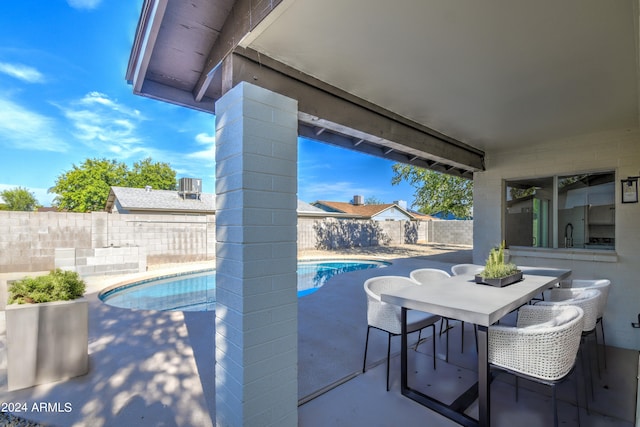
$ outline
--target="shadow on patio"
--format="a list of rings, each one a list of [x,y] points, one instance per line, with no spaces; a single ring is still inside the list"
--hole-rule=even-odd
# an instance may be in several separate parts
[[[181,426],[212,426],[215,412],[214,347],[213,313],[150,312],[115,308],[102,304],[94,293],[87,295],[90,302],[90,371],[87,375],[66,381],[8,392],[5,380],[0,391],[0,402],[26,402],[29,407],[40,402],[72,404],[70,412],[41,412],[30,410],[16,415],[52,426],[105,426],[128,425]],[[299,426],[343,425],[391,426],[412,423],[447,426],[455,424],[400,395],[399,384],[399,338],[393,340],[390,393],[385,391],[384,381],[385,373],[386,337],[381,333],[372,333],[368,355],[369,368],[365,374],[361,374],[366,326],[366,301],[362,284],[367,278],[377,275],[408,275],[413,268],[432,267],[449,270],[451,265],[471,261],[471,250],[456,250],[445,253],[394,259],[391,266],[381,269],[361,270],[334,277],[318,291],[299,300]],[[590,402],[591,416],[581,409],[581,425],[632,426],[634,419],[638,354],[633,351],[608,348],[608,368],[599,380],[595,374],[596,400]],[[467,328],[465,352],[460,352],[460,327],[453,327],[450,342],[450,365],[444,363],[444,341],[437,343],[438,367],[436,371],[422,366],[431,366],[430,344],[421,344],[417,352],[412,352],[416,381],[443,396],[454,393],[456,385],[465,385],[475,377],[475,353],[471,328]],[[492,415],[496,426],[511,426],[526,419],[526,426],[550,425],[551,406],[546,389],[539,393],[535,388],[524,386],[516,404],[510,378],[501,375],[492,387]],[[560,385],[560,420],[566,425],[576,425],[576,407],[569,404],[574,391],[571,384]]]

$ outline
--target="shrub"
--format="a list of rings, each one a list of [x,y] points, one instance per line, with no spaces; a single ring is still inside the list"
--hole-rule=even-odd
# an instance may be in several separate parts
[[[15,303],[19,304],[30,303],[41,303],[55,301],[63,301],[72,300],[80,297],[84,294],[86,287],[85,283],[76,272],[66,271],[60,269],[56,269],[45,276],[31,277],[27,277],[13,283],[9,286],[9,304]]]
[[[503,241],[500,246],[491,250],[484,269],[479,275],[485,279],[495,279],[509,276],[518,272],[516,265],[512,263],[505,263],[504,258],[505,243]]]

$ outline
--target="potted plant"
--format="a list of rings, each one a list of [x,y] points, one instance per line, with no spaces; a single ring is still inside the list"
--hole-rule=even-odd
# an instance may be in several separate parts
[[[475,276],[475,282],[481,284],[486,284],[498,287],[503,287],[514,283],[521,280],[523,275],[514,263],[506,263],[504,254],[505,246],[504,240],[499,247],[492,249],[486,262],[484,270]]]
[[[11,283],[8,289],[9,297],[6,309],[7,364],[8,390],[14,390],[86,374],[88,370],[88,302],[83,296],[86,286],[77,273],[58,269],[44,276],[28,277]]]

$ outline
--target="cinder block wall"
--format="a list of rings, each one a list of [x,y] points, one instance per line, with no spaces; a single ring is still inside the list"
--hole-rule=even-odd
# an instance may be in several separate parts
[[[407,227],[415,227],[415,235],[418,243],[437,243],[467,245],[473,245],[473,220],[462,220],[458,221],[421,221],[417,222],[399,221],[382,221],[377,223],[383,231],[390,239],[390,245],[399,245],[413,242],[409,241]],[[325,220],[319,218],[298,217],[298,250],[308,250],[316,248],[317,241],[314,225]]]
[[[447,220],[445,221],[431,221],[427,222],[430,229],[429,237],[431,242],[465,245],[473,245],[473,220]]]
[[[48,271],[55,268],[55,249],[62,248],[87,249],[129,247],[145,248],[148,264],[212,260],[215,259],[215,217],[211,215],[206,216],[184,215],[138,215],[110,214],[105,212],[79,213],[50,212],[45,213],[0,211],[0,273]]]
[[[0,211],[0,273],[49,271],[55,267],[55,249],[60,248],[85,249],[138,247],[146,249],[147,265],[211,260],[215,260],[215,216],[173,215],[110,214],[105,212],[81,213],[49,212],[45,213]],[[390,245],[407,244],[407,226],[416,227],[418,242],[471,245],[473,238],[473,221],[425,221],[417,222],[397,221],[382,221],[377,224],[390,239]],[[321,218],[298,217],[298,250],[315,249],[317,241],[314,226]]]
[[[0,211],[0,273],[42,271],[54,269],[54,256],[55,248],[81,247],[88,248],[92,246],[92,223],[90,214],[49,212],[45,213]]]

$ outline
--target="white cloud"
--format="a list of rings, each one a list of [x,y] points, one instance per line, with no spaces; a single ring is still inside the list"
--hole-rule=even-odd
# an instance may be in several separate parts
[[[205,133],[200,133],[195,136],[195,140],[197,144],[205,147],[205,149],[189,153],[184,156],[187,159],[193,159],[200,160],[204,161],[207,165],[212,166],[215,162],[215,135],[209,135]]]
[[[5,145],[12,148],[29,150],[46,151],[65,152],[68,148],[68,144],[59,138],[58,126],[54,119],[29,110],[10,100],[0,98],[0,145]]]
[[[0,62],[0,73],[3,73],[15,78],[25,81],[29,83],[41,83],[45,82],[44,75],[35,68],[20,64],[12,64],[8,63]]]
[[[67,2],[72,8],[81,9],[85,9],[89,10],[97,8],[100,4],[102,0],[67,0]]]
[[[195,139],[198,144],[203,145],[212,145],[212,147],[215,143],[215,135],[209,135],[205,133],[200,133],[196,135]]]
[[[89,147],[97,151],[105,151],[116,154],[120,157],[128,157],[135,153],[140,152],[143,141],[137,132],[139,123],[145,119],[139,111],[121,104],[104,94],[97,92],[90,92],[82,98],[72,103],[67,107],[61,107],[65,116],[72,124],[75,137]]]
[[[352,182],[344,181],[338,182],[314,182],[310,184],[306,184],[302,182],[299,183],[299,193],[302,199],[312,201],[319,200],[342,201],[347,202],[351,200],[354,195],[362,195],[367,197],[376,193],[374,189],[362,187]]]

